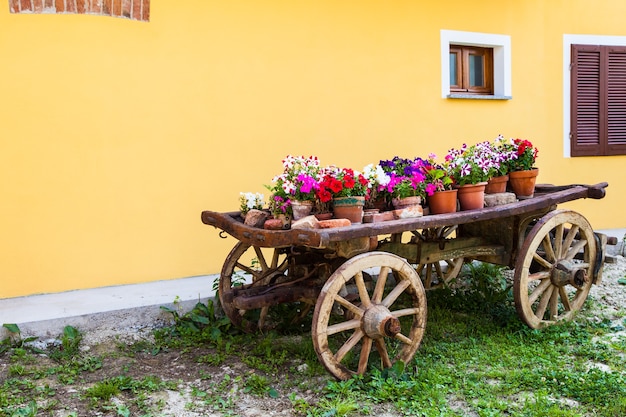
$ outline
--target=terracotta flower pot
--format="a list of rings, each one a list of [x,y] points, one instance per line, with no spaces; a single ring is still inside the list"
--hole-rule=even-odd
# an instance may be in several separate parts
[[[507,175],[502,176],[494,177],[489,180],[485,189],[485,194],[493,194],[506,192],[507,184],[509,180],[509,176]]]
[[[457,188],[452,190],[440,191],[435,192],[433,195],[428,197],[428,203],[430,211],[430,214],[439,214],[456,212],[457,208]]]
[[[462,211],[468,210],[479,209],[484,207],[484,202],[485,188],[487,184],[486,182],[483,182],[475,184],[469,184],[458,187],[458,198],[460,205]]]
[[[293,220],[298,220],[309,215],[313,209],[314,203],[312,200],[298,201],[300,200],[292,200],[291,203],[292,212],[293,216]]]
[[[409,196],[411,197],[399,198],[393,198],[392,200],[392,204],[395,209],[403,209],[420,205],[421,201],[421,197],[419,196]]]
[[[365,201],[365,197],[337,197],[333,199],[333,213],[335,218],[340,219],[348,219],[352,223],[361,223],[363,218],[363,209]]]
[[[509,183],[513,191],[516,195],[518,199],[525,199],[532,198],[534,194],[536,179],[538,175],[538,168],[521,171],[514,171],[509,173]]]

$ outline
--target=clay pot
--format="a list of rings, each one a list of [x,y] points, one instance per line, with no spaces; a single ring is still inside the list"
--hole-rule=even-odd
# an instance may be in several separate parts
[[[485,194],[493,194],[506,192],[507,184],[509,180],[509,176],[507,175],[502,176],[494,177],[489,180],[485,189]]]
[[[419,196],[409,196],[411,197],[399,198],[393,198],[392,200],[392,204],[393,206],[396,210],[408,208],[420,205],[421,201],[421,197]]]
[[[538,168],[521,171],[514,171],[509,173],[509,183],[511,188],[516,195],[518,199],[526,199],[534,197],[535,184],[538,173]]]
[[[485,188],[487,184],[486,182],[483,182],[475,184],[469,184],[458,187],[458,194],[457,194],[460,205],[462,211],[468,210],[479,209],[484,207],[484,202]]]
[[[307,216],[310,215],[314,205],[314,201],[310,200],[301,201],[297,200],[291,200],[291,206],[292,210],[293,220],[298,220]]]
[[[365,197],[358,196],[356,197],[337,197],[333,199],[333,213],[335,218],[340,219],[348,219],[352,223],[361,223],[363,218],[363,209],[365,201]]]
[[[433,195],[428,197],[428,202],[430,214],[439,214],[456,212],[457,208],[457,188],[452,190],[440,191],[435,192]]]

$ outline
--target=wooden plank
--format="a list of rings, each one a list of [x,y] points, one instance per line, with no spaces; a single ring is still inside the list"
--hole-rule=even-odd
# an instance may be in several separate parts
[[[464,224],[520,215],[526,215],[535,211],[539,212],[555,208],[558,204],[582,198],[603,198],[607,182],[592,186],[579,185],[558,187],[546,185],[538,185],[535,197],[509,204],[481,209],[404,219],[375,223],[354,224],[350,226],[330,229],[304,229],[280,231],[273,231],[245,226],[238,212],[223,213],[204,211],[201,216],[203,223],[217,227],[241,241],[262,247],[306,246],[316,248],[332,247],[332,243],[353,239],[399,233],[414,230]]]

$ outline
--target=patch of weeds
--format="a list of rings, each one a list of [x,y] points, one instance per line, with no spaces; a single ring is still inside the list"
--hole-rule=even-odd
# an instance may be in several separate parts
[[[161,329],[155,332],[155,338],[158,346],[166,346],[174,348],[194,346],[202,345],[203,346],[209,345],[217,348],[226,350],[230,349],[232,332],[230,320],[226,317],[217,317],[215,313],[215,308],[212,300],[208,300],[206,305],[202,303],[198,302],[191,311],[181,315],[178,310],[162,306],[160,308],[171,314],[174,320],[174,326],[172,327]]]
[[[246,376],[244,384],[244,392],[259,396],[268,395],[273,398],[278,398],[278,393],[275,389],[271,387],[269,380],[264,376],[256,374],[251,372]]]
[[[49,355],[54,360],[58,362],[66,361],[73,358],[79,354],[79,349],[83,336],[79,330],[71,326],[64,326],[63,333],[61,336],[61,344],[57,347],[53,348]]]
[[[111,405],[109,403],[112,398],[120,395],[125,392],[129,393],[133,403],[141,410],[148,409],[147,403],[148,399],[145,393],[150,393],[168,389],[172,390],[176,388],[177,384],[171,381],[164,381],[160,378],[156,376],[146,376],[140,379],[136,379],[128,376],[118,376],[99,381],[93,386],[85,391],[83,395],[94,406],[99,405],[105,409],[110,409]]]

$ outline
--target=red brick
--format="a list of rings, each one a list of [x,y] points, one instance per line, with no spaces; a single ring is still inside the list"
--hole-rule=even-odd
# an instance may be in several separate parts
[[[142,4],[141,0],[132,0],[132,10],[131,17],[132,19],[141,20],[141,15],[142,17],[141,10]]]
[[[66,0],[66,11],[71,13],[75,13],[76,11],[76,4],[75,0]]]
[[[86,3],[86,0],[76,0],[76,3],[77,13],[82,14],[84,14],[86,11],[88,5],[84,4]]]
[[[112,0],[102,0],[102,14],[107,15],[111,15],[112,13]]]
[[[122,14],[122,9],[121,0],[113,0],[113,10],[112,15],[117,16],[121,16]]]
[[[122,15],[127,18],[131,18],[132,0],[123,0],[122,3]]]
[[[102,0],[89,0],[89,12],[94,13],[101,14],[102,12]]]
[[[45,0],[44,5],[45,9],[49,10],[51,9],[55,9],[54,0]]]
[[[33,0],[33,11],[36,13],[42,13],[43,9],[43,0]]]
[[[65,11],[65,9],[64,0],[55,0],[55,5],[56,11],[57,13],[61,13]]]
[[[20,9],[19,8],[19,0],[9,0],[9,5],[11,13],[19,13]]]
[[[33,10],[31,0],[20,0],[20,11],[31,11]]]
[[[150,0],[142,0],[142,16],[141,20],[144,21],[148,22],[150,19]],[[137,1],[139,0],[134,0]]]

